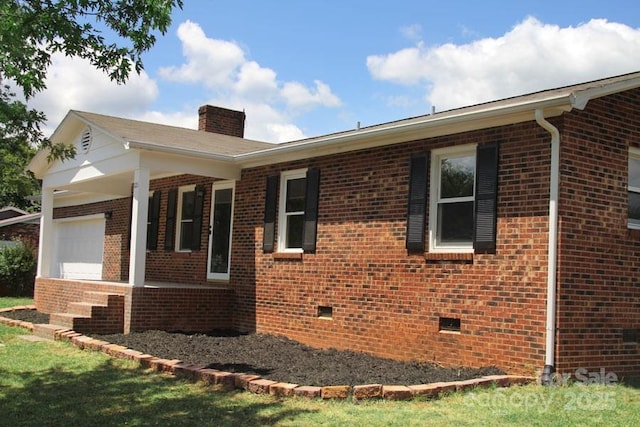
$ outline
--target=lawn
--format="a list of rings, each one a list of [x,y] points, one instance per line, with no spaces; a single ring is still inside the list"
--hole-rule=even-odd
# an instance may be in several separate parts
[[[28,333],[23,329],[0,325],[0,424],[16,426],[48,425],[101,426],[121,425],[138,426],[146,425],[241,426],[275,425],[282,426],[390,426],[436,426],[517,425],[527,426],[640,425],[640,390],[629,385],[544,387],[532,385],[507,389],[493,388],[454,394],[432,401],[418,399],[406,402],[374,401],[363,402],[310,400],[295,398],[282,400],[246,392],[223,392],[209,386],[142,369],[134,362],[111,359],[101,353],[79,350],[65,342],[30,342],[19,337]],[[30,300],[0,298],[0,307],[29,304]]]

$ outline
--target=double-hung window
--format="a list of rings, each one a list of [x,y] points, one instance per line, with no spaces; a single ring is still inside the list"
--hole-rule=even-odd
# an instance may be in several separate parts
[[[191,243],[194,237],[194,224],[195,202],[195,186],[189,186],[185,187],[180,187],[178,198],[178,216],[177,220],[178,230],[176,240],[176,246],[178,251],[186,251],[191,250]]]
[[[628,167],[628,228],[635,229],[640,229],[640,149],[635,149],[633,148],[629,150]]]
[[[314,253],[316,248],[320,183],[320,170],[316,167],[281,172],[281,174],[267,177],[265,197],[265,209],[263,235],[263,249],[264,253],[278,252],[301,253],[305,252]]]
[[[302,170],[288,171],[282,173],[280,193],[282,195],[280,199],[280,213],[278,239],[278,250],[281,252],[302,252],[305,215],[306,175],[307,169]]]
[[[471,145],[453,148],[434,150],[431,157],[431,176],[429,234],[430,251],[463,252],[473,251],[475,192],[476,166],[476,145]]]

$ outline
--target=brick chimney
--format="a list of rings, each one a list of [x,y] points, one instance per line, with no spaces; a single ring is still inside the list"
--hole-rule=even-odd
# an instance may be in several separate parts
[[[244,112],[208,105],[204,105],[199,108],[198,113],[199,115],[198,130],[203,131],[228,135],[242,138],[244,135],[245,113]]]

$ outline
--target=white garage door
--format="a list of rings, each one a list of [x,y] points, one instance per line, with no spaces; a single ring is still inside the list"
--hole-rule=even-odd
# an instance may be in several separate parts
[[[101,280],[105,230],[105,220],[104,215],[96,215],[69,219],[55,220],[56,238],[56,261],[54,265],[57,270],[57,277],[68,279],[78,279]]]

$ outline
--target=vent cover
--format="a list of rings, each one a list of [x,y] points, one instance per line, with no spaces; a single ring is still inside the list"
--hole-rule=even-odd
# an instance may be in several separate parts
[[[80,138],[80,140],[78,146],[79,150],[81,153],[85,153],[89,151],[92,141],[92,135],[91,128],[87,127],[83,132]]]

